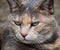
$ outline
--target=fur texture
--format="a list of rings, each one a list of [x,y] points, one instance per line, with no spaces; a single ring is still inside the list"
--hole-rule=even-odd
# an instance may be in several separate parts
[[[54,10],[53,5],[54,1],[52,0],[38,0],[36,3],[36,0],[32,1],[34,0],[8,0],[8,1],[10,8],[10,12],[11,12],[8,17],[8,21],[4,24],[1,24],[0,27],[1,25],[0,30],[2,27],[2,31],[0,33],[0,37],[2,38],[0,38],[3,43],[2,44],[1,50],[27,50],[25,49],[30,50],[59,50],[59,48],[60,46],[56,43],[60,42],[58,40],[60,40],[60,35],[58,31],[59,30],[59,26],[55,18],[54,14]],[[58,42],[55,41],[57,40]],[[34,5],[31,5],[32,4]],[[37,5],[39,6],[36,6]]]

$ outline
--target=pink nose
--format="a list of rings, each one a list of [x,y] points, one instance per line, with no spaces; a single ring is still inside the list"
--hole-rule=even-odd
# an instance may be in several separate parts
[[[21,35],[25,38],[27,35],[27,33],[21,33]]]

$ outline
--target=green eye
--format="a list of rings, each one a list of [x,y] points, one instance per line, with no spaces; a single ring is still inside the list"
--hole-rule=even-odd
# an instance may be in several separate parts
[[[35,26],[39,24],[39,21],[31,23],[31,26]]]
[[[13,22],[18,26],[22,25],[21,24],[21,22],[15,21]]]

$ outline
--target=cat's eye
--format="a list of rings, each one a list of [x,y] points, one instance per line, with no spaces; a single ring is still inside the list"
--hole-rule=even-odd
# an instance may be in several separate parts
[[[21,24],[21,22],[15,21],[13,22],[18,26],[22,25]]]
[[[32,21],[31,26],[37,26],[39,23],[39,21],[35,22],[33,22]]]

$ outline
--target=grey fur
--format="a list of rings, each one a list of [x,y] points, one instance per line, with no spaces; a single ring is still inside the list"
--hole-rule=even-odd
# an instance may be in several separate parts
[[[17,15],[20,17],[21,16],[22,17],[23,15],[28,14],[28,17],[30,15],[30,19],[32,17],[33,18],[35,16],[36,19],[38,19],[39,16],[40,14],[41,13],[35,12],[35,10],[33,11],[33,9],[32,9],[33,7],[35,7],[36,5],[38,5],[38,7],[41,6],[40,3],[42,0],[22,0],[21,4],[23,4],[23,5],[20,5],[18,4],[19,2],[18,3],[16,1],[18,1],[18,0],[12,0],[10,1],[10,0],[8,0],[11,9],[10,10],[11,10],[11,13],[9,14],[9,16],[8,16],[8,21],[5,23],[0,25],[0,30],[1,30],[2,27],[2,31],[0,31],[0,39],[2,41],[2,47],[1,47],[1,50],[51,50],[48,47],[47,48],[44,45],[48,45],[46,44],[46,41],[48,42],[48,40],[51,41],[49,39],[53,38],[52,36],[56,37],[54,34],[56,33],[56,35],[58,35],[57,31],[58,27],[59,27],[58,24],[56,21],[54,17],[54,14],[47,14],[47,16],[44,16],[48,18],[48,21],[47,20],[42,23],[46,24],[46,26],[44,27],[44,30],[39,30],[39,33],[42,31],[42,33],[45,33],[45,32],[43,32],[46,28],[45,27],[49,26],[50,27],[50,30],[49,33],[46,34],[49,35],[49,38],[46,38],[46,40],[44,40],[45,39],[43,36],[40,35],[41,36],[41,38],[38,37],[38,39],[36,39],[37,43],[34,44],[27,44],[20,41],[16,36],[15,34],[17,34],[17,33],[15,33],[15,30],[14,29],[12,29],[12,24],[11,24],[13,20],[15,20],[17,16]],[[47,8],[48,10],[50,10],[49,8],[50,8],[50,6],[52,6],[52,4],[49,6],[49,5],[46,4],[51,3],[49,1],[52,1],[52,0],[45,0],[45,2],[44,3],[42,2],[43,4],[42,4],[42,7],[44,8],[45,11],[47,11],[47,13],[49,13],[49,11],[47,11],[45,8]],[[59,37],[57,36],[58,37],[53,39],[53,41],[55,41]],[[42,40],[44,40],[43,42],[41,43]],[[24,10],[23,11],[21,11],[24,8]],[[54,50],[55,48],[51,49]],[[22,8],[20,6],[22,6]],[[53,9],[53,7],[51,9]],[[41,23],[42,21],[40,21]],[[50,35],[52,35],[51,37]],[[49,42],[49,44],[51,43]],[[54,43],[54,42],[51,42]],[[26,2],[24,3],[24,2]],[[32,8],[30,9],[30,8]],[[46,36],[44,35],[44,36]],[[44,7],[43,6],[44,6]],[[27,8],[28,8],[28,9]],[[27,9],[27,10],[26,10]],[[43,29],[43,28],[42,29]],[[39,34],[38,34],[39,35]],[[55,39],[55,40],[54,39]],[[45,42],[45,43],[44,42]]]

